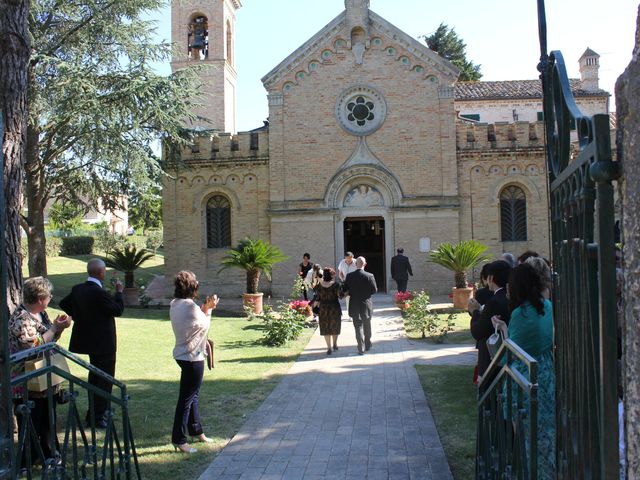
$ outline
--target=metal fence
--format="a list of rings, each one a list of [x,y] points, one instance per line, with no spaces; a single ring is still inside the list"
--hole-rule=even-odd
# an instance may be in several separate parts
[[[612,161],[609,117],[606,113],[586,117],[576,105],[570,86],[562,54],[558,51],[547,52],[545,0],[538,0],[539,28],[541,55],[539,69],[542,81],[551,213],[552,258],[556,274],[553,289],[555,344],[557,435],[557,479],[619,479],[617,405],[617,336],[613,182],[619,175],[618,163]],[[571,144],[570,137],[572,123],[576,125],[577,143]]]
[[[101,479],[108,478],[122,480],[141,479],[133,435],[128,412],[128,397],[125,385],[54,343],[47,344],[11,355],[10,359],[14,375],[11,381],[11,388],[21,388],[22,398],[14,399],[16,416],[19,428],[12,464],[11,479],[19,477],[49,479]],[[29,398],[29,382],[39,378],[44,380],[46,389],[37,401],[43,402],[46,397],[46,417],[49,422],[50,437],[45,440],[53,454],[47,458],[38,437],[39,429],[33,419],[34,400]],[[70,373],[57,362],[52,361],[56,355],[81,368],[84,373],[89,372],[112,384],[118,394],[111,394]],[[94,419],[88,424],[81,422],[80,405],[87,405],[90,419],[94,418],[94,400],[96,396],[107,399],[112,404],[106,419],[106,428],[97,430]],[[37,369],[24,371],[25,362],[35,358],[42,358],[43,362]],[[56,375],[67,381],[66,391],[60,391],[52,386]],[[80,393],[87,392],[87,401]]]
[[[511,478],[533,480],[537,480],[537,440],[538,422],[537,383],[538,363],[512,340],[507,339],[503,342],[479,384],[478,411],[478,422],[476,448],[476,480],[499,480]]]

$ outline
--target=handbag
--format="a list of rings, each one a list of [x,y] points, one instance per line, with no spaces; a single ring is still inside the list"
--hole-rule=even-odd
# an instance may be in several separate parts
[[[493,334],[487,339],[486,344],[491,359],[493,359],[500,347],[502,343],[502,337],[498,330],[497,325]]]
[[[47,375],[41,375],[30,379],[27,383],[27,387],[28,391],[37,392],[42,392],[47,390]],[[25,361],[25,373],[41,369],[47,366],[46,359],[42,356]],[[50,356],[50,362],[51,366],[55,366],[68,373],[69,369],[66,359],[63,355],[56,353],[52,353]],[[65,378],[53,373],[51,375],[51,386],[58,385],[65,381]]]
[[[214,360],[214,343],[212,339],[207,338],[206,343],[206,360],[208,369],[210,370],[215,367]]]

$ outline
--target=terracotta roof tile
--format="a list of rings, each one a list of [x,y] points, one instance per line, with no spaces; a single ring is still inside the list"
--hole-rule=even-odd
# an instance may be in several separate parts
[[[458,82],[455,85],[455,100],[477,100],[504,99],[529,99],[542,98],[542,90],[540,80],[514,80],[510,81],[492,81]],[[587,91],[582,89],[582,82],[578,79],[570,79],[570,83],[572,91],[575,97],[598,96],[609,96],[608,92],[601,89],[594,91]]]

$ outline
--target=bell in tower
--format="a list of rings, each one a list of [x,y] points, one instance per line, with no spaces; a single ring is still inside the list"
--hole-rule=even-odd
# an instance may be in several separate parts
[[[192,60],[204,60],[208,58],[208,50],[209,46],[208,41],[208,19],[204,16],[197,16],[189,23],[188,34],[188,58]]]

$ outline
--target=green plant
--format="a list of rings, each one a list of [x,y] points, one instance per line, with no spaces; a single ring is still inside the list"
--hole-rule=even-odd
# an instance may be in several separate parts
[[[482,262],[490,259],[491,257],[485,254],[488,247],[475,240],[462,241],[454,245],[447,242],[440,244],[438,248],[429,252],[429,261],[436,264],[444,267],[454,272],[455,288],[463,288],[467,287],[467,271]]]
[[[89,236],[74,236],[70,237],[62,237],[61,255],[80,255],[91,254],[93,251],[94,238]]]
[[[163,242],[163,231],[159,229],[148,229],[146,233],[147,237],[146,240],[146,248],[153,251],[154,255],[158,249],[162,246]]]
[[[102,222],[96,225],[95,240],[97,248],[106,254],[110,253],[117,248],[124,248],[126,244],[126,238],[120,235],[110,232],[107,222]]]
[[[290,300],[294,300],[299,298],[302,295],[304,287],[304,281],[302,277],[298,276],[297,276],[293,282],[292,291],[290,295]]]
[[[248,237],[240,242],[237,247],[229,250],[221,262],[223,266],[220,271],[233,267],[241,269],[246,272],[246,293],[254,294],[258,292],[258,287],[261,273],[264,273],[265,277],[270,280],[273,266],[287,258],[278,247],[259,239],[255,240]]]
[[[297,339],[303,331],[305,318],[295,310],[291,308],[288,303],[280,303],[277,312],[269,305],[265,305],[262,314],[255,314],[249,313],[251,319],[258,319],[263,321],[265,325],[265,334],[261,341],[264,345],[273,346],[281,346],[292,340]]]
[[[117,248],[113,250],[111,254],[104,259],[106,266],[125,273],[125,288],[134,288],[134,271],[140,267],[143,263],[152,258],[154,254],[144,249],[139,249],[134,245],[128,245],[121,249]]]
[[[423,338],[431,338],[437,343],[442,343],[449,331],[453,330],[454,320],[454,314],[451,313],[445,317],[430,309],[430,297],[427,292],[422,291],[415,294],[413,298],[407,302],[408,306],[404,311],[404,318],[405,328],[409,331],[416,331],[420,332]]]
[[[62,244],[62,240],[57,237],[46,237],[46,253],[47,257],[56,257],[61,254]]]

